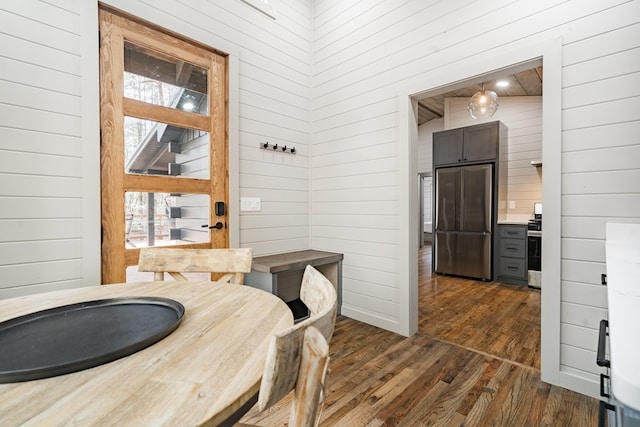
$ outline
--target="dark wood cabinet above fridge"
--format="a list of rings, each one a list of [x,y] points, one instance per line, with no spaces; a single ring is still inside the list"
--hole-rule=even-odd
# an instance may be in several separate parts
[[[500,148],[500,143],[506,140],[506,126],[498,121],[492,122],[437,132],[433,136],[433,163],[434,167],[464,164],[471,163],[493,161],[497,160],[505,149],[506,143]]]

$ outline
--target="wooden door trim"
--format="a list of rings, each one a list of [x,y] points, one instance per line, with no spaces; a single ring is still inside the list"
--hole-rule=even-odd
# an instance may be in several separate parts
[[[125,248],[125,216],[124,193],[130,191],[199,194],[205,194],[210,196],[209,225],[220,221],[227,225],[229,216],[228,209],[223,217],[216,217],[213,211],[213,204],[217,201],[225,201],[228,207],[229,194],[228,101],[228,58],[211,49],[207,49],[138,22],[113,13],[102,7],[99,12],[100,18],[100,87],[101,91],[100,108],[101,127],[102,271],[102,283],[125,282],[124,266],[137,264],[139,249]],[[124,152],[123,141],[125,116],[154,121],[180,127],[205,131],[209,134],[209,179],[126,174],[124,164]],[[125,40],[151,50],[160,56],[165,52],[166,56],[190,63],[208,70],[209,115],[197,114],[126,98],[123,91],[124,83],[123,77]],[[180,247],[204,248],[211,247],[229,247],[229,231],[227,227],[210,233],[210,242],[180,245]]]

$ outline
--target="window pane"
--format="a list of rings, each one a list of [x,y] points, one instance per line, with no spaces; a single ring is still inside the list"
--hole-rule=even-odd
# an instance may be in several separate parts
[[[184,244],[210,242],[209,229],[201,226],[209,224],[209,195],[130,192],[125,192],[125,247],[130,248],[136,248],[152,246],[172,246]]]
[[[209,179],[210,152],[209,147],[210,138],[208,132],[176,126],[130,117],[124,117],[124,128],[125,172],[131,174],[158,175],[168,175],[192,178]]]
[[[154,51],[125,41],[124,50],[124,64],[125,68],[124,79],[124,97],[163,106],[201,114],[208,114],[208,101],[207,70],[203,68],[172,57],[167,54]]]

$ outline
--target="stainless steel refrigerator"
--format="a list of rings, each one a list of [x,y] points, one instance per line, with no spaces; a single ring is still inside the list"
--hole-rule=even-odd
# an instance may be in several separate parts
[[[486,280],[492,280],[492,273],[493,193],[493,164],[488,164],[446,168],[436,168],[435,173],[435,201],[434,270],[438,273],[452,274]]]

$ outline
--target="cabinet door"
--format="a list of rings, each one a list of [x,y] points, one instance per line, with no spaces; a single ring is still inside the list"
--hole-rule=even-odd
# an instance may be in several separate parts
[[[474,161],[493,160],[497,158],[498,142],[499,136],[497,122],[491,122],[472,126],[464,128],[463,139],[463,161]]]
[[[442,165],[455,164],[462,161],[463,143],[463,128],[458,128],[439,132],[433,134],[433,162],[434,166]]]

